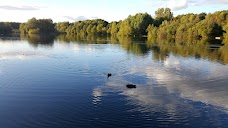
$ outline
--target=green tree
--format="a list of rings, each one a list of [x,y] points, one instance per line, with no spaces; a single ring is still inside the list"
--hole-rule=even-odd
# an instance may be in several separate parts
[[[55,32],[55,28],[52,20],[50,19],[41,19],[37,20],[36,18],[33,18],[27,21],[27,22],[20,25],[20,31],[23,33],[37,34],[44,33],[51,33]]]
[[[56,30],[61,33],[65,33],[70,24],[69,22],[60,22],[56,24],[55,27]]]
[[[118,23],[116,22],[112,22],[111,25],[111,35],[116,36],[119,30]]]
[[[148,35],[148,40],[154,40],[152,39],[157,37],[157,27],[156,27],[153,25],[149,25],[147,29]]]
[[[170,8],[160,8],[156,11],[155,12],[156,17],[154,22],[155,26],[157,26],[158,27],[163,21],[168,20],[168,21],[172,19],[173,17],[173,13],[172,13]]]
[[[120,36],[131,36],[132,34],[132,29],[128,21],[129,20],[125,20],[121,22],[120,23],[120,28],[118,34]]]
[[[11,27],[10,23],[8,23],[0,22],[0,34],[8,34],[12,33],[13,28]]]
[[[128,16],[128,18],[123,21],[118,24],[120,24],[120,28],[118,34],[118,35],[125,36],[132,36],[130,35],[135,36],[146,35],[147,33],[147,31],[146,30],[149,25],[153,23],[153,18],[147,13],[137,13],[136,15],[132,16]]]
[[[223,36],[224,38],[222,43],[226,45],[228,45],[228,22],[227,25],[224,26],[223,29],[225,32],[224,31]]]
[[[199,19],[202,20],[204,20],[207,14],[205,13],[200,13],[199,15]]]

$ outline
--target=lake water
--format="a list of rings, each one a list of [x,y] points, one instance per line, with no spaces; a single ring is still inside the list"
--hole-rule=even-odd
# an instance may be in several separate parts
[[[228,127],[228,47],[224,46],[217,48],[211,47],[208,45],[170,45],[166,44],[162,45],[158,45],[145,41],[134,41],[130,39],[95,38],[91,37],[83,38],[71,38],[64,36],[46,38],[42,37],[31,36],[29,37],[2,37],[0,41],[0,128],[94,128],[140,128],[163,127],[183,128],[184,127],[206,127],[204,128],[224,127]],[[137,84],[137,89],[127,89],[125,84]],[[111,77],[107,78],[107,73],[112,73]]]

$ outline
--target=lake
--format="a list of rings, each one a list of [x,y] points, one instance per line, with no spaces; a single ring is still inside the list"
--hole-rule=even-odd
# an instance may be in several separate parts
[[[155,43],[147,40],[123,38],[117,39],[113,38],[85,37],[72,37],[63,35],[56,37],[51,36],[47,37],[32,35],[33,36],[10,37],[1,37],[0,44],[0,124],[1,128],[94,128],[140,128],[163,127],[181,128],[184,127],[203,127],[207,128],[222,127],[228,127],[228,46],[216,47],[204,44],[198,45],[194,44],[170,43],[166,39],[164,42],[160,41]],[[126,84],[134,84],[138,87],[133,89],[126,88]],[[111,77],[107,78],[107,73],[112,73]]]

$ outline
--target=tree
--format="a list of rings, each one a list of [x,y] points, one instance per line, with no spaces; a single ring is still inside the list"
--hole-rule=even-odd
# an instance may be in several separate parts
[[[20,31],[23,33],[37,34],[44,33],[51,33],[55,32],[55,28],[52,20],[50,19],[41,19],[37,20],[36,18],[33,18],[27,21],[27,22],[20,25]]]
[[[148,35],[148,36],[156,38],[157,34],[157,27],[156,27],[153,25],[149,25],[147,29]]]
[[[69,22],[60,22],[55,25],[55,28],[58,32],[62,33],[66,32],[66,31],[70,24]]]
[[[96,20],[88,20],[75,22],[69,25],[67,29],[66,28],[66,33],[70,34],[79,35],[106,35],[108,30],[109,30],[109,23],[107,21],[99,19],[94,19]]]
[[[100,34],[102,34],[102,29],[103,25],[102,24],[98,24],[96,28],[97,29],[97,33]]]
[[[154,22],[156,22],[153,24],[156,24],[154,25],[158,27],[163,21],[168,20],[168,21],[172,19],[173,17],[173,13],[172,13],[170,8],[160,8],[156,11],[155,12],[156,17]]]
[[[137,13],[136,15],[131,17],[132,18],[129,18],[130,23],[133,29],[133,35],[146,35],[147,33],[147,31],[146,30],[150,23],[151,24],[153,23],[153,19],[152,19],[151,15],[150,15],[147,13]]]
[[[0,34],[8,34],[12,33],[12,29],[13,30],[10,24],[11,23],[8,23],[0,22]]]
[[[170,8],[159,8],[156,12],[155,10],[156,20],[158,18],[171,19],[173,18],[173,13],[172,13]]]
[[[111,25],[111,35],[116,36],[119,30],[118,23],[116,22],[112,22]]]
[[[120,28],[118,34],[120,36],[131,36],[132,34],[132,29],[128,21],[129,20],[125,20],[121,22],[120,23]]]
[[[92,26],[93,28],[92,24],[89,24],[89,25],[86,30],[87,34],[91,34],[92,32]]]
[[[205,13],[200,13],[199,15],[199,19],[202,20],[204,20],[207,14]]]
[[[132,16],[127,16],[129,17],[120,23],[120,28],[118,34],[118,35],[122,35],[123,37],[123,35],[128,36],[132,35],[135,36],[146,35],[147,33],[147,31],[146,30],[149,25],[153,23],[153,18],[147,13],[137,13],[136,15]]]

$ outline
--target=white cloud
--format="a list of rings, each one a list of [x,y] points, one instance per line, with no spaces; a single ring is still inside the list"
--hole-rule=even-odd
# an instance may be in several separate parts
[[[84,16],[79,16],[75,18],[70,16],[62,16],[68,20],[73,21],[82,21],[90,19],[100,19],[98,17],[94,17],[88,18]]]
[[[4,6],[0,6],[0,9],[9,10],[39,10],[39,7],[29,6],[10,6],[6,5]]]
[[[178,10],[188,8],[188,0],[169,0],[168,5],[168,7],[172,10]]]
[[[65,18],[72,21],[83,21],[88,19],[84,16],[79,16],[75,18],[70,16],[62,16]]]
[[[224,4],[222,5],[227,4],[228,4],[228,1],[226,0],[212,0],[214,1],[210,0],[188,0],[188,4],[192,6],[208,5],[219,4]]]
[[[143,4],[145,5],[143,6],[149,7],[154,6],[158,6],[156,7],[160,6],[158,7],[162,6],[162,3],[160,2],[148,2]]]
[[[94,16],[96,17],[91,17],[91,19],[99,19],[99,17],[98,17]]]
[[[228,0],[204,0],[205,3],[214,4],[228,4]]]
[[[197,6],[208,5],[212,5],[216,4],[219,5],[223,5],[228,4],[228,0],[164,0],[159,2],[152,0],[151,1],[151,2],[144,3],[144,6],[160,8],[163,7],[167,7],[174,11],[176,10],[180,10],[185,9],[191,6]]]

